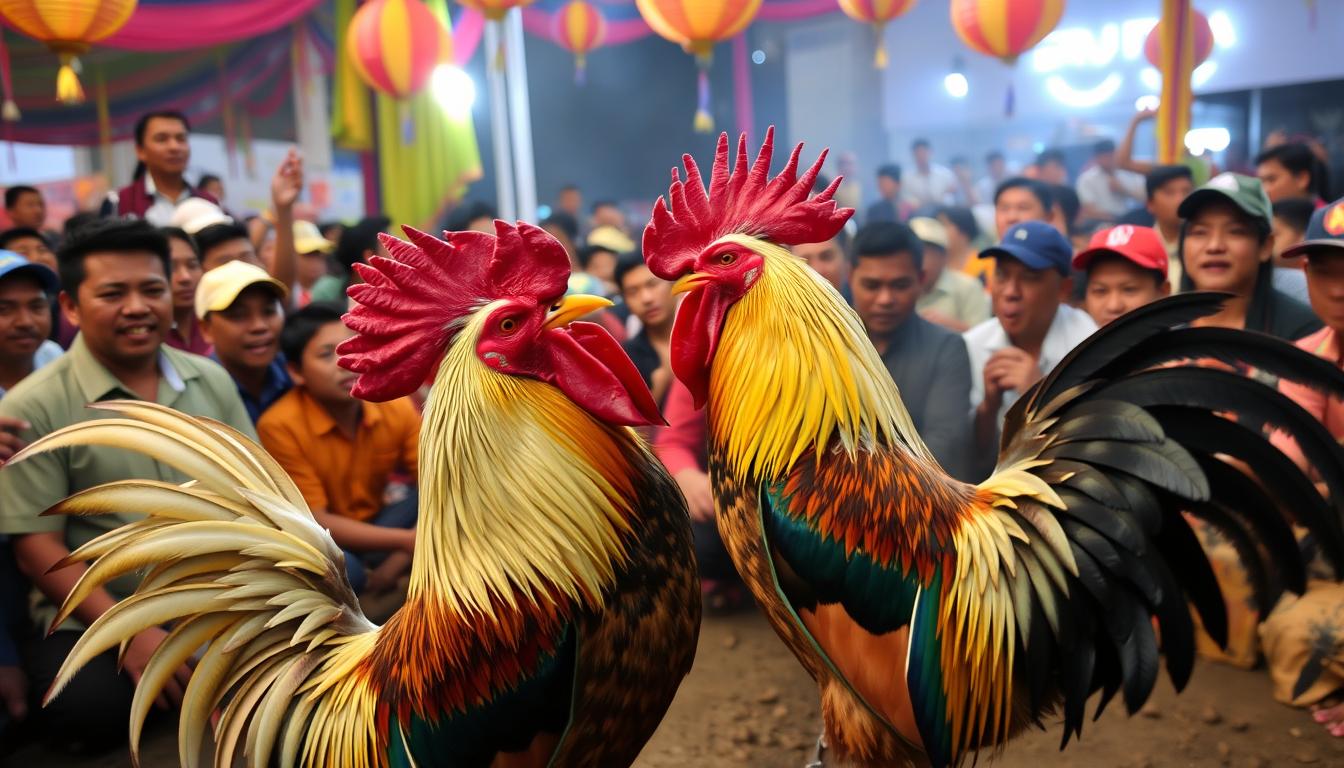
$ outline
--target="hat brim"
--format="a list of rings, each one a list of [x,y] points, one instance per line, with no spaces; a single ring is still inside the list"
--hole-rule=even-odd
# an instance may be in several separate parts
[[[198,315],[202,320],[207,313],[222,311],[231,306],[244,291],[251,287],[259,285],[265,286],[274,290],[281,301],[287,300],[290,290],[281,282],[273,278],[268,277],[264,279],[257,279],[223,288],[214,295],[210,303],[198,308]]]
[[[1086,249],[1077,253],[1072,260],[1072,265],[1075,270],[1084,271],[1088,270],[1095,259],[1102,256],[1114,256],[1125,260],[1141,269],[1161,272],[1165,277],[1167,273],[1166,265],[1159,266],[1142,263],[1129,254],[1106,246],[1099,246],[1092,248]]]
[[[1178,217],[1189,220],[1197,211],[1206,206],[1209,202],[1222,201],[1230,203],[1238,209],[1254,219],[1264,220],[1264,212],[1247,207],[1247,206],[1231,193],[1219,189],[1204,187],[1192,191],[1178,206]]]
[[[1295,258],[1299,256],[1309,256],[1313,253],[1318,253],[1326,251],[1330,251],[1340,254],[1344,254],[1344,239],[1318,239],[1304,241],[1289,247],[1281,253],[1280,258]]]
[[[51,269],[41,264],[33,263],[25,263],[14,267],[0,274],[0,280],[15,275],[25,275],[36,279],[46,292],[52,294],[58,293],[61,288],[59,278]]]
[[[334,243],[324,238],[315,238],[311,239],[300,239],[295,242],[295,253],[302,254],[318,252],[325,254],[330,254],[336,247]]]
[[[1054,262],[1024,247],[1009,243],[1004,243],[986,249],[980,252],[979,258],[997,258],[1005,256],[1021,262],[1033,270],[1053,270],[1062,274],[1067,274],[1067,270]]]

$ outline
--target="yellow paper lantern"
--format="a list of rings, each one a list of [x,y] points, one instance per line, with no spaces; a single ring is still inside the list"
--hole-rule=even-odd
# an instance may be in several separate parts
[[[136,0],[0,0],[0,15],[21,32],[43,43],[59,56],[61,64],[57,79],[57,99],[63,103],[74,104],[84,102],[84,93],[75,71],[76,57],[86,52],[92,44],[113,35],[129,20],[137,5]]]
[[[909,11],[917,0],[838,0],[841,9],[848,16],[859,22],[870,24],[874,28],[876,39],[875,67],[885,69],[887,65],[887,55],[884,38],[884,28],[887,23]]]

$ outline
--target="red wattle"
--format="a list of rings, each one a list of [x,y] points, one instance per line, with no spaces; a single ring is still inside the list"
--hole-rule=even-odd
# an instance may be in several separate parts
[[[697,408],[703,407],[708,397],[710,369],[727,312],[731,305],[712,284],[687,295],[678,310],[673,329],[671,360],[674,374],[685,384],[693,396]]]
[[[602,326],[588,322],[574,322],[565,327],[547,331],[546,344],[550,361],[545,379],[559,388],[577,404],[603,421],[629,426],[661,425],[665,424],[656,402],[639,372],[619,344]]]

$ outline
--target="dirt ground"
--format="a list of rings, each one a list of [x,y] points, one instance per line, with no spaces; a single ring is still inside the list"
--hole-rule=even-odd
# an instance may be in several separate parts
[[[1084,766],[1100,768],[1156,768],[1170,766],[1231,766],[1238,768],[1305,765],[1344,766],[1344,739],[1331,739],[1301,711],[1280,705],[1271,700],[1269,681],[1264,672],[1248,672],[1201,663],[1188,690],[1178,698],[1164,678],[1147,713],[1129,719],[1113,704],[1101,721],[1086,728],[1083,741],[1058,752],[1058,725],[1015,741],[993,765],[1003,768],[1050,768],[1054,766]],[[636,764],[638,768],[716,768],[738,766],[801,768],[808,760],[820,726],[814,686],[755,611],[729,617],[707,617],[695,666],[661,727]],[[4,760],[3,766],[55,768],[117,768],[131,764],[123,752],[85,760],[60,760],[31,746]],[[176,765],[174,733],[162,727],[148,736],[143,754],[146,768]]]

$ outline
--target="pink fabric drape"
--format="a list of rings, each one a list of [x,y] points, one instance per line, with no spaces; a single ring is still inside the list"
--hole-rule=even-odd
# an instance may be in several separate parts
[[[98,44],[103,46],[140,51],[168,51],[215,46],[258,36],[294,22],[320,4],[323,0],[226,0],[217,2],[193,3],[179,6],[140,4],[126,25],[114,35]]]
[[[754,146],[754,115],[753,94],[748,47],[745,34],[738,34],[732,40],[732,68],[734,84],[734,95],[737,129],[738,133],[747,136],[748,146]]]

